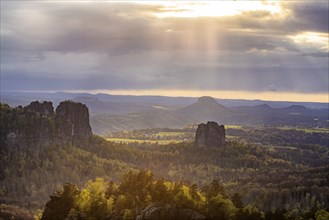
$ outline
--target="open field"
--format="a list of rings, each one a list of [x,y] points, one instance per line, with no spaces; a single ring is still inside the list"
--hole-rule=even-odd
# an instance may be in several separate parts
[[[253,127],[249,126],[245,127],[237,125],[224,125],[227,130],[226,135],[226,140],[229,141],[241,140],[250,143],[260,143],[268,145],[280,145],[284,146],[295,145],[316,144],[328,146],[328,141],[329,129],[325,128],[307,128],[290,126],[272,127],[261,127],[257,126]],[[144,130],[124,131],[115,133],[110,136],[105,137],[107,141],[119,143],[131,143],[135,142],[140,144],[144,143],[164,145],[171,143],[193,142],[196,134],[190,130],[183,130],[185,129],[175,130],[145,129]],[[287,138],[282,139],[283,136]]]
[[[241,129],[242,127],[243,126],[237,125],[225,125],[225,129]]]
[[[143,140],[137,139],[121,138],[106,138],[107,141],[109,141],[117,143],[135,143],[133,142],[142,143],[148,143],[152,144],[157,143],[161,145],[169,144],[170,143],[175,143],[182,142],[184,141],[174,140]]]
[[[226,135],[226,138],[229,140],[237,139],[240,137],[231,135]]]
[[[284,127],[277,127],[277,129],[286,130],[293,130],[304,131],[306,133],[329,133],[329,128],[301,128],[286,126],[282,126]]]
[[[191,132],[182,132],[178,131],[162,132],[163,131],[159,132],[156,134],[154,135],[157,136],[161,137],[170,136],[179,136],[184,135],[189,133],[193,133]]]

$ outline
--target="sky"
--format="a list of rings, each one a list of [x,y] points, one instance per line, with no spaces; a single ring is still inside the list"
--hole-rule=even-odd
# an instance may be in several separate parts
[[[268,100],[329,102],[328,91],[329,87],[328,64],[329,39],[328,28],[329,10],[328,1],[229,1],[138,1],[134,2],[116,1],[34,1],[1,1],[1,91],[61,91],[142,95],[197,96],[208,95],[219,98],[258,99]]]

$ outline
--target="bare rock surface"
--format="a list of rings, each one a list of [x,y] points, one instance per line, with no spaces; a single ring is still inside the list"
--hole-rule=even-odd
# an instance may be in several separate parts
[[[224,125],[219,125],[215,122],[208,122],[207,124],[201,123],[203,124],[199,124],[196,132],[195,139],[195,146],[198,147],[220,147],[225,146],[225,130]]]

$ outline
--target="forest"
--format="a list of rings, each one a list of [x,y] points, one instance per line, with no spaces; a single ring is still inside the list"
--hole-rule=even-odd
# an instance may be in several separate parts
[[[94,181],[89,180],[81,190],[75,185],[69,184],[65,184],[62,190],[55,193],[51,196],[51,200],[47,202],[43,215],[37,215],[36,217],[44,220],[59,219],[111,219],[115,216],[119,219],[156,219],[160,220],[171,219],[232,219],[239,220],[248,219],[252,220],[271,219],[296,219],[296,217],[323,219],[329,218],[329,212],[323,209],[315,211],[316,209],[310,210],[297,216],[294,211],[283,209],[278,209],[265,212],[260,210],[252,204],[244,205],[242,196],[238,193],[229,195],[221,183],[215,180],[201,188],[194,184],[186,184],[168,181],[161,179],[155,179],[154,174],[150,171],[143,171],[133,172],[131,171],[123,175],[121,182],[118,185],[111,181],[106,183],[103,178],[98,178]]]
[[[192,143],[184,142],[165,145],[139,143],[121,144],[106,141],[100,137],[94,136],[90,144],[83,147],[73,146],[58,147],[54,146],[47,149],[34,149],[30,151],[12,150],[2,153],[1,167],[5,168],[1,171],[1,199],[4,203],[15,204],[33,210],[41,209],[54,191],[61,189],[63,183],[70,183],[80,187],[97,180],[98,177],[103,178],[105,182],[112,182],[119,186],[123,174],[129,172],[138,173],[140,169],[151,170],[156,178],[173,184],[190,186],[196,184],[201,190],[213,181],[217,181],[225,190],[226,195],[230,198],[236,193],[240,194],[242,202],[247,206],[251,205],[261,212],[265,213],[275,210],[285,210],[295,217],[309,216],[314,218],[316,211],[329,208],[329,197],[328,148],[320,145],[307,149],[292,147],[267,146],[247,144],[235,141],[227,142],[225,149],[213,148],[195,148]],[[195,207],[185,206],[191,209]]]
[[[61,141],[55,138],[53,142],[49,141],[45,144],[42,140],[30,134],[32,130],[36,132],[43,128],[43,139],[59,134],[64,138],[69,134],[57,133],[57,128],[70,122],[65,120],[57,123],[56,115],[52,116],[32,112],[27,108],[12,109],[4,104],[1,109],[1,136],[13,137],[12,131],[17,126],[21,128],[22,140],[29,138],[29,146],[20,141],[13,145],[6,145],[6,140],[2,139],[0,151],[0,218],[9,219],[14,215],[18,219],[49,219],[147,219],[149,210],[174,210],[173,214],[186,213],[190,216],[211,219],[327,219],[329,203],[329,151],[327,130],[271,128],[231,126],[227,127],[227,138],[225,147],[195,147],[193,141],[193,126],[183,129],[173,129],[137,130],[129,132],[115,133],[111,137],[139,138],[151,136],[156,139],[165,139],[169,137],[177,141],[164,144],[153,142],[114,142],[93,134],[90,138],[77,140],[75,135],[71,141]],[[53,130],[45,130],[43,126],[49,125]],[[84,132],[89,134],[87,125]],[[65,105],[80,106],[71,103]]]

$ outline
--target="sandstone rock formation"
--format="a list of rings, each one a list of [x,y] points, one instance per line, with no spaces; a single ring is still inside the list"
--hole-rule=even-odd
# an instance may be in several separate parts
[[[215,122],[209,122],[206,124],[199,124],[196,132],[195,139],[195,146],[200,147],[218,147],[225,146],[225,130],[224,125],[220,125],[220,126]]]
[[[34,101],[29,105],[23,108],[25,109],[32,112],[36,112],[42,115],[48,116],[49,115],[53,115],[54,113],[54,109],[52,105],[52,102],[49,102],[45,101],[41,103],[38,101]]]
[[[83,104],[70,101],[66,101],[60,103],[56,110],[56,121],[58,133],[60,134],[60,137],[72,138],[77,140],[80,139],[85,139],[91,137],[92,133],[91,128],[89,121],[89,112],[87,107]]]
[[[176,219],[183,220],[204,220],[207,218],[206,217],[190,209],[180,209],[173,206],[169,204],[159,203],[152,203],[148,206],[143,210],[142,210],[141,214],[137,216],[136,220],[178,220]]]
[[[66,183],[63,187],[63,191],[57,191],[50,196],[51,199],[47,202],[41,220],[54,220],[67,219],[71,219],[73,218],[67,218],[69,214],[70,210],[74,205],[74,198],[80,193],[77,187],[78,186],[76,186],[72,184]],[[74,216],[75,218],[72,219],[82,219],[80,220],[84,219],[78,216]]]
[[[56,144],[85,143],[92,135],[91,128],[89,122],[89,115],[88,108],[84,105],[80,103],[76,103],[69,101],[61,102],[57,108],[55,113],[51,102],[41,102],[36,101],[23,108],[22,107],[12,108],[5,104],[1,104],[0,112],[1,116],[0,131],[1,137],[0,141],[1,147],[45,147]]]

